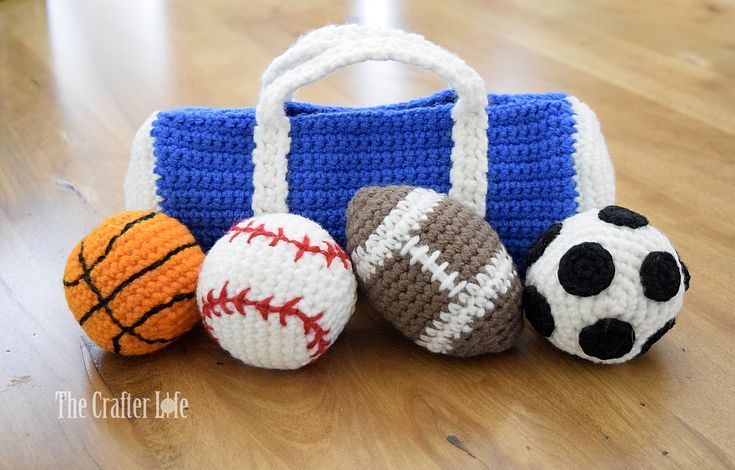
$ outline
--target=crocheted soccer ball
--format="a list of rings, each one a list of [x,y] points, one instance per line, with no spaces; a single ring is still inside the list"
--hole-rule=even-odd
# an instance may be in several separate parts
[[[347,215],[347,245],[356,269],[359,284],[378,311],[409,339],[432,352],[456,356],[469,356],[506,350],[511,347],[522,330],[523,322],[521,307],[522,286],[513,263],[497,235],[484,220],[458,201],[430,190],[403,186],[366,187],[357,192],[349,205]]]
[[[204,326],[209,335],[234,357],[252,366],[275,369],[296,369],[316,360],[333,344],[354,311],[356,299],[356,283],[349,258],[328,233],[313,221],[294,214],[269,214],[249,218],[234,225],[209,251],[200,273],[197,296]]]
[[[597,363],[622,363],[643,354],[674,325],[676,316],[682,307],[684,291],[688,289],[690,277],[686,267],[669,241],[660,231],[649,225],[647,217],[619,206],[609,206],[601,210],[593,210],[578,214],[551,226],[530,249],[523,302],[527,318],[538,333],[547,338],[559,349]]]
[[[63,281],[67,303],[75,318],[93,341],[106,350],[126,355],[141,355],[161,349],[190,330],[199,320],[195,299],[195,290],[198,271],[204,259],[204,254],[187,228],[176,220],[160,213],[139,211],[127,211],[108,218],[90,233],[72,250],[66,265]]]

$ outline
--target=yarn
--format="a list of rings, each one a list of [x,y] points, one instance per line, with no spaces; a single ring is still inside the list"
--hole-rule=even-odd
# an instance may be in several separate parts
[[[508,350],[521,332],[523,322],[520,305],[522,286],[512,261],[496,234],[483,219],[466,206],[453,199],[430,190],[405,186],[363,187],[352,200],[347,210],[347,246],[355,266],[359,284],[377,310],[409,339],[432,352],[456,356],[468,356]]]
[[[108,218],[92,231],[72,250],[66,265],[63,284],[68,305],[75,318],[93,341],[106,350],[126,355],[146,354],[163,348],[187,332],[199,321],[194,294],[198,270],[205,256],[184,224],[160,213],[137,211],[127,211]]]
[[[554,318],[551,313],[551,308],[545,297],[539,293],[535,286],[529,285],[525,287],[523,294],[523,306],[527,318],[536,331],[541,335],[548,338],[553,332],[555,328]]]
[[[628,353],[632,349],[635,339],[635,331],[630,323],[613,318],[604,318],[597,321],[595,324],[584,327],[580,332],[579,337],[579,345],[586,355],[597,358],[601,360],[609,360],[621,357]]]
[[[641,265],[640,272],[640,277],[643,288],[644,295],[650,299],[662,302],[668,301],[677,294],[683,271],[685,270],[684,265],[680,268],[672,254],[667,252],[657,251],[648,254]],[[688,282],[685,282],[685,289],[688,288]]]
[[[401,104],[364,109],[325,107],[300,103],[288,103],[285,108],[291,123],[291,148],[288,158],[288,211],[316,220],[341,244],[345,241],[345,213],[348,202],[359,188],[372,185],[404,184],[429,188],[445,194],[450,189],[451,111],[455,98],[454,92],[446,91],[425,99]],[[526,253],[532,242],[551,224],[586,208],[575,201],[579,194],[593,193],[600,206],[613,201],[612,171],[609,166],[597,169],[609,180],[607,184],[588,186],[575,182],[575,164],[593,155],[576,150],[584,140],[601,139],[599,135],[576,134],[575,121],[584,109],[575,109],[564,94],[540,95],[489,95],[488,120],[488,182],[486,219],[495,229],[519,267],[524,266]],[[149,153],[133,153],[131,171],[147,158],[155,171],[149,175],[161,201],[154,206],[184,222],[206,250],[236,221],[252,216],[253,166],[251,156],[254,146],[252,135],[255,122],[253,109],[216,110],[187,108],[158,113],[144,137],[154,149]],[[130,208],[149,207],[151,196],[128,189],[125,204]],[[134,182],[141,177],[128,173]]]
[[[161,210],[184,221],[207,250],[237,220],[267,212],[292,212],[319,222],[340,244],[345,242],[345,209],[358,188],[373,185],[406,184],[447,193],[472,208],[495,227],[522,272],[526,266],[525,257],[530,244],[552,223],[580,211],[611,204],[614,198],[614,174],[596,116],[582,101],[560,93],[529,95],[486,95],[481,77],[461,59],[420,36],[386,28],[351,25],[328,26],[306,34],[271,64],[263,75],[257,109],[207,109],[187,108],[154,113],[136,135],[125,190],[126,208]],[[439,74],[454,89],[411,102],[368,108],[325,107],[301,103],[285,103],[299,87],[312,82],[341,67],[366,60],[395,60]]]
[[[531,249],[533,262],[527,270],[523,304],[526,315],[534,329],[561,350],[598,363],[620,363],[642,355],[672,327],[683,304],[684,293],[688,288],[688,271],[668,239],[648,223],[645,217],[630,210],[616,206],[609,206],[600,210],[593,210],[578,214],[550,227]]]
[[[527,260],[528,265],[535,263],[543,254],[545,250],[561,231],[562,224],[557,222],[553,224],[545,231],[543,233],[529,249]]]
[[[598,217],[605,222],[634,229],[648,225],[648,219],[644,216],[626,208],[614,205],[611,205],[601,210],[598,214]]]
[[[348,256],[325,231],[314,222],[294,214],[269,214],[251,218],[235,224],[208,252],[200,273],[197,289],[197,298],[204,327],[210,336],[234,357],[252,366],[276,369],[295,369],[315,361],[332,345],[353,313],[356,300],[356,283]]]
[[[450,155],[451,167],[449,173],[450,187],[448,194],[472,207],[482,217],[486,213],[487,172],[487,134],[488,122],[485,110],[488,103],[483,81],[475,71],[455,55],[417,35],[409,35],[400,31],[386,30],[387,35],[374,31],[370,34],[341,41],[337,39],[320,53],[284,72],[268,86],[262,89],[256,109],[256,125],[253,135],[256,145],[251,156],[255,164],[253,178],[253,209],[255,213],[287,211],[288,184],[287,179],[287,157],[291,145],[289,120],[284,111],[284,101],[300,87],[327,75],[341,67],[371,60],[393,60],[424,69],[443,78],[457,92],[457,100],[451,111],[452,124],[451,135],[453,143]],[[346,25],[342,29],[352,30],[356,26]]]
[[[680,259],[679,260],[681,264],[682,270],[684,276],[684,280],[685,290],[688,290],[691,278],[689,271],[685,263]],[[677,252],[677,256],[678,258],[678,254]]]
[[[654,344],[664,336],[676,323],[676,319],[674,317],[670,320],[654,334],[650,337],[642,347],[639,356],[645,354],[650,348]]]
[[[590,297],[598,294],[607,288],[613,280],[615,273],[615,266],[611,255],[601,244],[594,242],[584,242],[570,248],[561,258],[557,275],[560,285],[570,294],[581,297]]]

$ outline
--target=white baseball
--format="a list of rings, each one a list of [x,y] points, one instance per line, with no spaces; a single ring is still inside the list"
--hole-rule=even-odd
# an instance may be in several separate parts
[[[197,290],[197,299],[205,330],[231,355],[252,366],[276,369],[296,369],[316,360],[336,339],[353,313],[356,300],[356,282],[349,257],[323,228],[309,219],[293,214],[267,214],[244,220],[233,226],[209,251],[200,272]]]

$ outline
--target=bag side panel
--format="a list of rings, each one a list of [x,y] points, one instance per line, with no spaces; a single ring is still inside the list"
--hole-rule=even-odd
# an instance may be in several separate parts
[[[136,132],[131,148],[131,155],[124,183],[124,205],[127,210],[151,210],[156,211],[160,210],[161,197],[157,193],[157,181],[159,176],[155,171],[154,139],[151,135],[153,123],[156,119],[158,112],[153,112]]]
[[[594,112],[584,103],[575,97],[570,96],[566,98],[572,109],[575,124],[573,160],[576,174],[575,179],[578,195],[576,200],[579,212],[595,208],[602,208],[614,203],[615,197],[615,180],[614,169],[601,131],[600,124]]]

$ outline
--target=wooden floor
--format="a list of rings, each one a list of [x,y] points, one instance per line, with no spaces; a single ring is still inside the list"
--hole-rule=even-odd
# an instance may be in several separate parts
[[[367,0],[341,4],[335,2],[204,0],[180,3],[157,0],[0,0],[0,323],[0,467],[132,468],[136,466],[208,467],[373,468],[644,467],[718,468],[735,467],[735,314],[735,4],[718,0],[623,2],[612,0],[495,1]],[[256,101],[261,71],[305,29],[347,21],[396,26],[419,32],[459,54],[480,72],[491,92],[568,91],[589,103],[599,116],[617,171],[619,203],[642,211],[673,240],[694,276],[678,326],[645,357],[623,366],[601,367],[565,356],[527,328],[514,351],[505,354],[462,361],[433,356],[406,342],[363,304],[329,354],[308,369],[285,373],[245,368],[211,343],[199,329],[163,352],[134,360],[113,356],[86,342],[64,303],[61,280],[65,258],[76,241],[105,217],[122,209],[122,182],[133,132],[153,110],[185,105],[246,106]],[[303,90],[298,98],[323,103],[366,105],[418,97],[444,87],[439,80],[395,64],[371,64],[351,68]],[[186,419],[59,419],[55,391],[69,391],[73,397],[119,397],[125,390],[138,398],[178,390],[189,401]]]

